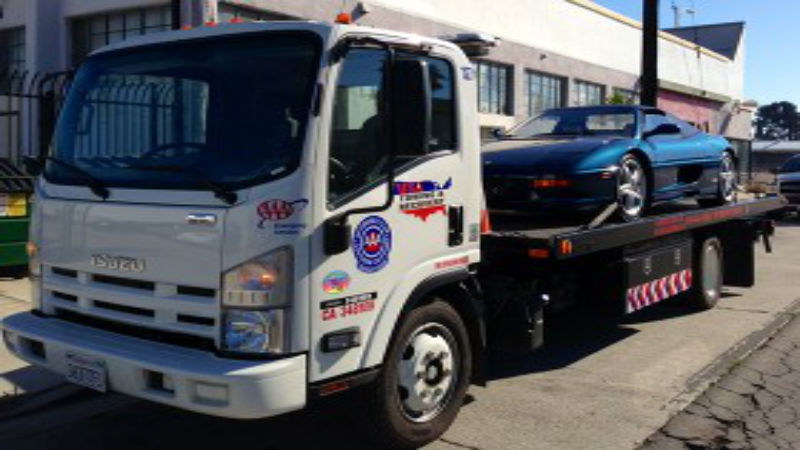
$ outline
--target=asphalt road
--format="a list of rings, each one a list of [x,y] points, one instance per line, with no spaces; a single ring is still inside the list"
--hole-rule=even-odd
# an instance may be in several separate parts
[[[668,302],[628,318],[624,323],[615,324],[586,312],[548,334],[548,347],[527,357],[497,358],[492,364],[493,379],[488,388],[472,387],[468,401],[453,427],[431,449],[465,448],[476,449],[613,449],[634,448],[688,403],[781,325],[787,323],[800,293],[800,222],[783,225],[774,240],[775,252],[767,257],[759,250],[757,286],[752,289],[728,289],[718,309],[696,314]],[[262,421],[239,422],[213,418],[114,396],[102,396],[86,393],[32,415],[0,424],[0,448],[27,449],[221,449],[352,449],[366,446],[361,437],[365,423],[360,419],[358,401],[347,402],[345,408],[325,404],[302,412]]]

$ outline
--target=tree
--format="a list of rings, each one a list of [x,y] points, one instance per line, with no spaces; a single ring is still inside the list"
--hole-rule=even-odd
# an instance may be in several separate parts
[[[754,123],[756,130],[756,139],[773,140],[779,139],[786,140],[800,140],[800,114],[796,105],[787,101],[783,101],[761,106],[758,110]]]

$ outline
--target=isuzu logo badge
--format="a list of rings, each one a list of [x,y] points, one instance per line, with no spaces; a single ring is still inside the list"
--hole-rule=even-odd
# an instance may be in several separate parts
[[[116,270],[126,272],[141,272],[145,271],[146,267],[145,261],[142,259],[104,254],[94,254],[90,256],[90,261],[93,266],[104,269]]]

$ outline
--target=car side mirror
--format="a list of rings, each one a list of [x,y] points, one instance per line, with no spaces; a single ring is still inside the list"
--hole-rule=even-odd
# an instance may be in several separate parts
[[[654,129],[644,134],[645,139],[649,138],[653,136],[664,135],[676,135],[681,133],[681,130],[679,126],[674,124],[668,123],[664,123],[659,125]]]
[[[41,159],[28,156],[23,156],[22,160],[23,166],[26,172],[30,175],[35,176],[39,176],[43,171],[44,165]]]
[[[498,128],[494,128],[491,130],[491,134],[494,138],[498,139],[502,139],[506,136],[505,131],[503,128],[497,127]]]

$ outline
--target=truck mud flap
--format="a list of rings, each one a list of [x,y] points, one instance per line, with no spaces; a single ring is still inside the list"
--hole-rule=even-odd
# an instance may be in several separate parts
[[[723,245],[723,285],[738,287],[752,287],[755,283],[755,243],[758,237],[757,224],[752,221],[741,220],[730,222],[722,226],[718,235]]]

